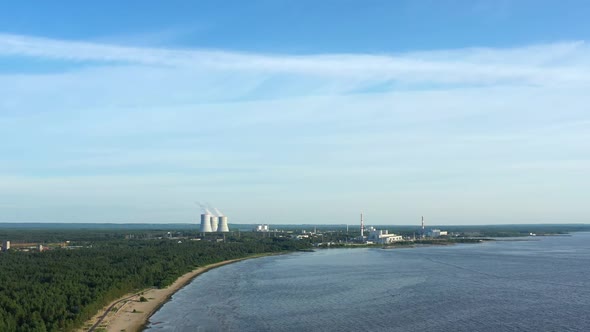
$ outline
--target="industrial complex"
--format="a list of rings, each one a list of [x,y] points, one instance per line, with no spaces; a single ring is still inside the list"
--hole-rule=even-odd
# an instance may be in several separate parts
[[[357,242],[369,244],[389,244],[395,242],[407,240],[416,240],[416,236],[412,237],[406,237],[406,239],[401,235],[391,233],[387,230],[381,230],[374,227],[366,227],[364,220],[363,214],[361,211],[360,220],[360,237],[357,238]],[[435,238],[447,236],[449,232],[435,229],[426,230],[423,215],[421,221],[421,227],[419,237],[423,239],[426,238]],[[368,231],[368,236],[364,234]]]
[[[224,233],[229,232],[228,222],[228,218],[217,210],[214,210],[218,213],[214,214],[207,209],[205,209],[204,213],[201,214],[200,232],[205,233],[210,233],[217,232]]]
[[[269,232],[269,225],[267,224],[259,224],[261,225],[257,225],[253,230],[255,232]]]
[[[373,227],[365,228],[363,214],[361,211],[360,220],[360,236],[358,239],[359,242],[370,244],[374,243],[383,244],[389,244],[398,241],[403,241],[403,237],[401,235],[397,235],[391,232],[390,234],[388,230],[380,230]],[[369,236],[365,236],[365,229],[369,232]]]

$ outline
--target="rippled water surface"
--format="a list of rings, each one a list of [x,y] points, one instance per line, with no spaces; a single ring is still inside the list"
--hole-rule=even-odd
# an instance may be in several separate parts
[[[528,238],[524,241],[498,241],[490,243],[401,249],[338,249],[251,259],[212,270],[200,276],[180,291],[151,318],[147,330],[152,331],[409,331],[590,331],[590,233],[576,233],[570,236]]]

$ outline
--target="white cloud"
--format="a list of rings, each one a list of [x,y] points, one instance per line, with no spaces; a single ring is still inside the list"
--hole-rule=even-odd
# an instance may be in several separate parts
[[[117,221],[166,220],[184,221],[194,208],[184,203],[200,199],[209,200],[249,222],[261,211],[252,205],[273,205],[268,218],[289,223],[311,215],[339,223],[353,209],[369,207],[381,222],[393,222],[431,208],[444,221],[462,220],[468,200],[469,212],[484,211],[483,223],[518,211],[521,206],[551,205],[553,195],[528,195],[549,188],[567,187],[569,197],[556,201],[550,220],[566,209],[590,212],[579,198],[585,192],[590,176],[582,177],[590,152],[589,76],[590,52],[585,42],[568,42],[503,49],[466,49],[384,55],[332,54],[299,56],[221,51],[131,47],[0,34],[0,57],[17,57],[25,68],[28,61],[45,61],[50,68],[55,59],[72,65],[42,73],[26,70],[0,74],[0,139],[8,144],[0,145],[0,220],[80,220],[80,216],[100,211],[100,217]],[[77,213],[65,215],[58,211],[69,206]],[[299,209],[303,203],[313,207],[311,212]],[[28,208],[39,201],[37,209]]]
[[[535,84],[557,80],[564,81],[588,81],[588,69],[578,65],[589,65],[588,57],[590,50],[584,42],[569,42],[504,49],[489,49],[481,48],[443,51],[407,53],[393,55],[337,54],[303,55],[298,56],[286,55],[257,54],[209,50],[193,50],[154,48],[142,48],[83,42],[57,40],[16,35],[0,34],[0,55],[20,56],[77,61],[118,62],[131,64],[226,71],[254,72],[265,75],[271,74],[300,75],[319,77],[343,78],[361,81],[368,80],[396,80],[413,82],[470,83],[521,82]]]

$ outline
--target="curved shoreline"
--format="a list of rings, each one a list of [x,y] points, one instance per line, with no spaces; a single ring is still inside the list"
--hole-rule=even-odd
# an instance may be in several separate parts
[[[174,294],[192,281],[196,277],[212,269],[225,265],[248,259],[276,255],[281,253],[265,253],[234,259],[219,262],[200,267],[185,274],[176,279],[170,286],[162,289],[148,288],[141,292],[137,292],[133,294],[128,294],[108,304],[89,321],[78,331],[88,331],[91,326],[95,326],[99,320],[98,328],[108,332],[119,332],[123,331],[128,332],[142,331],[146,326],[150,317],[168,301]],[[139,298],[143,296],[149,301],[141,302]],[[110,310],[119,303],[123,304],[114,310]]]

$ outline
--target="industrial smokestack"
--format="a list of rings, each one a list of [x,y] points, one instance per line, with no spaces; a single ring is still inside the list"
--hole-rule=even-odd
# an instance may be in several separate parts
[[[201,217],[200,232],[205,233],[213,232],[212,231],[211,222],[211,218],[212,216],[208,213],[204,213],[200,215],[202,216]]]
[[[213,232],[217,232],[218,228],[218,218],[219,217],[211,215],[213,216],[210,216],[211,231]]]
[[[363,213],[361,212],[361,237],[365,236],[364,235],[364,226]]]
[[[202,203],[200,202],[195,202],[200,206],[202,210],[200,231],[205,233],[212,232],[229,232],[229,229],[227,219],[218,209],[214,207],[210,204],[206,202]],[[214,213],[210,212],[214,210]]]
[[[227,217],[223,215],[218,217],[218,221],[219,223],[217,231],[220,232],[229,232],[228,222],[228,218]]]

